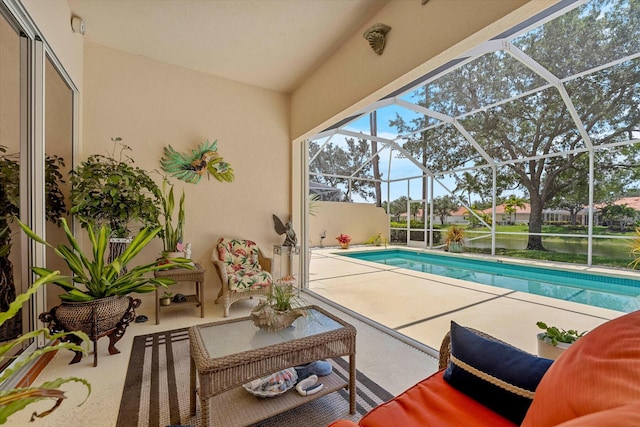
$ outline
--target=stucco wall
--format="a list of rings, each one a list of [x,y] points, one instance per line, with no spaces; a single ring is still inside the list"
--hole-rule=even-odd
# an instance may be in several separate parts
[[[490,39],[558,1],[554,0],[430,0],[425,6],[416,0],[392,0],[361,28],[354,28],[353,36],[309,76],[292,95],[291,132],[293,138],[306,137],[362,108],[445,63],[480,43]],[[383,23],[393,27],[388,35],[385,49],[381,57],[373,52],[362,35],[367,28],[376,23]]]
[[[314,215],[309,217],[309,246],[320,246],[320,235],[326,231],[326,238],[322,241],[323,246],[338,246],[336,238],[339,234],[349,234],[352,238],[351,244],[360,244],[366,241],[378,233],[382,233],[384,237],[388,238],[389,224],[389,218],[383,209],[371,204],[330,202],[317,202]]]
[[[288,218],[290,202],[290,161],[288,123],[288,98],[284,95],[118,51],[88,42],[85,46],[84,137],[84,157],[94,153],[105,153],[113,148],[110,138],[118,136],[133,149],[135,164],[146,170],[159,169],[163,148],[169,144],[179,152],[189,152],[206,140],[217,140],[219,153],[235,170],[235,181],[229,184],[203,178],[197,185],[175,180],[177,192],[184,188],[186,194],[186,215],[185,240],[192,243],[193,257],[207,267],[207,283],[217,282],[209,261],[211,252],[217,239],[222,236],[253,239],[268,253],[272,252],[271,245],[280,243],[281,239],[273,230],[271,214],[276,214],[284,219]],[[144,254],[147,258],[156,257],[163,247],[158,239]],[[160,183],[160,174],[153,178]]]
[[[44,36],[48,44],[50,45],[76,86],[81,90],[82,86],[83,64],[83,36],[72,32],[71,25],[71,11],[66,0],[20,0]]]

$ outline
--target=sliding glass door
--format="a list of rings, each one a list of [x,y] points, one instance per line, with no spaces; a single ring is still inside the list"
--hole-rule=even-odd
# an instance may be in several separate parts
[[[19,218],[39,234],[55,245],[63,239],[58,222],[63,217],[69,219],[69,172],[73,166],[77,90],[41,34],[17,0],[0,0],[0,311],[5,311],[18,294],[24,292],[34,280],[28,268],[32,265],[46,266],[68,275],[65,267],[41,245],[35,245],[20,231],[15,218]],[[51,286],[38,291],[34,298],[23,306],[20,314],[0,326],[0,344],[26,332],[43,327],[37,316],[58,303],[56,288]],[[45,342],[31,342],[17,352],[29,351]]]

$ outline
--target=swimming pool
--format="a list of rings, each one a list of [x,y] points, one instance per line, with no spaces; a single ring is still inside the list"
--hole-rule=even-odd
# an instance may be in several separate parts
[[[489,261],[432,254],[400,249],[344,253],[339,254],[348,257],[453,278],[539,295],[601,307],[624,312],[630,312],[640,309],[640,281],[620,277],[599,275],[556,269],[534,267],[497,261]]]

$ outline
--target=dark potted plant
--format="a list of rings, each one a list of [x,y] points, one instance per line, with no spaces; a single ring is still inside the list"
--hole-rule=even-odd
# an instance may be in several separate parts
[[[97,154],[90,156],[71,172],[72,189],[71,193],[72,213],[78,218],[84,228],[91,227],[97,228],[104,224],[108,224],[112,238],[118,239],[129,238],[132,225],[136,222],[144,227],[157,227],[160,210],[159,204],[162,196],[159,188],[146,171],[133,165],[134,160],[125,154],[132,149],[121,142],[122,137],[111,138],[114,144],[113,152],[108,156]],[[123,243],[123,245],[112,245],[108,259],[113,260],[124,248],[127,242],[120,240],[111,243]],[[120,146],[119,158],[116,158],[116,148]]]
[[[61,223],[69,245],[61,244],[55,247],[37,235],[27,226],[19,221],[20,226],[30,238],[52,249],[68,266],[72,272],[72,277],[61,277],[50,281],[66,291],[60,297],[62,304],[41,315],[39,319],[50,324],[51,330],[82,331],[88,334],[94,343],[94,367],[97,363],[95,345],[100,336],[110,336],[109,354],[119,353],[114,344],[122,337],[128,325],[135,317],[135,311],[141,300],[130,297],[129,293],[145,293],[155,291],[157,286],[165,287],[175,283],[174,279],[163,277],[154,277],[150,273],[178,266],[185,268],[191,268],[187,260],[176,259],[161,263],[153,262],[136,266],[127,270],[127,266],[160,231],[160,227],[141,229],[127,248],[110,262],[105,262],[105,254],[111,232],[107,224],[103,224],[96,233],[92,227],[87,228],[91,251],[84,253],[63,218]],[[31,267],[32,271],[41,277],[51,274],[51,270],[41,267]],[[71,364],[80,361],[82,355],[77,353]]]

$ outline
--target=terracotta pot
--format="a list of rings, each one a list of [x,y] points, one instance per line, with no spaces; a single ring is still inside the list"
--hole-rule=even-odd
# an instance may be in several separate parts
[[[344,249],[348,249],[349,247],[349,243],[340,243],[341,248]]]

